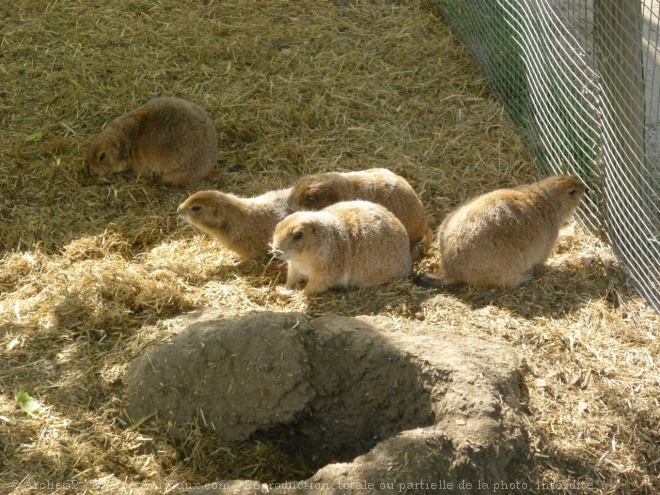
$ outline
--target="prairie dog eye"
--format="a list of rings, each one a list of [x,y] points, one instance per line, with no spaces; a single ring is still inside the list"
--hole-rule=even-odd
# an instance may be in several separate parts
[[[198,212],[202,210],[202,206],[198,205],[195,205],[191,207],[191,210],[195,212]]]
[[[299,231],[294,235],[293,240],[296,241],[302,238],[303,236],[303,232]]]
[[[568,191],[568,194],[572,196],[576,194],[575,193],[578,191],[576,189],[572,189]]]
[[[319,199],[315,196],[310,196],[304,201],[308,204],[312,204],[317,202],[318,200]]]
[[[105,151],[101,153],[99,157],[99,161],[103,161],[106,157],[106,153]]]

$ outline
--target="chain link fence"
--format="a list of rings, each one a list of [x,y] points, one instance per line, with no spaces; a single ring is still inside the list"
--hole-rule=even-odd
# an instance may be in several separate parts
[[[469,48],[489,79],[492,88],[501,98],[510,116],[523,130],[541,174],[567,173],[580,177],[587,185],[588,191],[579,216],[587,227],[605,234],[639,293],[660,313],[660,302],[660,0],[430,0]]]

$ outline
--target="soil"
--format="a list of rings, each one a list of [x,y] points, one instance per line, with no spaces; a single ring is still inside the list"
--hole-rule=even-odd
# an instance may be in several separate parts
[[[434,482],[458,493],[482,493],[484,485],[505,482],[528,451],[520,417],[520,359],[512,349],[456,335],[439,328],[424,336],[385,317],[354,318],[328,315],[313,319],[302,313],[259,313],[229,321],[213,311],[205,311],[183,320],[172,341],[133,361],[127,374],[128,414],[135,419],[151,416],[184,424],[202,416],[222,441],[242,441],[251,438],[279,442],[283,449],[316,458],[318,465],[326,465],[309,479],[265,485],[271,493],[339,493],[358,488],[366,493],[379,493],[391,485],[411,493],[426,493]],[[230,486],[219,480],[216,488],[226,493],[252,493],[265,490],[259,481],[235,481]],[[207,491],[194,490],[196,494],[214,492],[212,487]]]

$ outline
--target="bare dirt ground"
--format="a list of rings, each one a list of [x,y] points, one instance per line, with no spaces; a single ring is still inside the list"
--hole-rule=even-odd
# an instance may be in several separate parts
[[[37,493],[162,493],[220,479],[303,480],[319,466],[281,451],[276,444],[260,442],[235,445],[219,441],[199,421],[185,426],[186,436],[172,438],[167,421],[154,427],[126,415],[126,373],[130,362],[172,338],[169,318],[208,306],[232,318],[263,311],[386,317],[403,325],[414,321],[512,347],[524,358],[525,422],[531,450],[529,469],[515,476],[535,482],[527,493],[567,492],[652,494],[659,491],[659,319],[631,289],[607,245],[573,222],[565,229],[546,268],[525,286],[486,299],[482,291],[459,286],[430,292],[405,281],[367,289],[283,299],[276,290],[285,274],[267,259],[243,263],[176,218],[176,207],[192,192],[119,176],[105,180],[89,177],[84,162],[87,144],[109,120],[157,95],[181,96],[201,104],[213,117],[220,136],[219,177],[200,185],[249,196],[289,185],[304,173],[386,166],[410,181],[436,224],[459,202],[490,189],[532,181],[536,176],[526,148],[464,48],[423,2],[341,2],[114,0],[108,2],[21,0],[0,7],[0,491],[21,495]],[[26,413],[15,398],[22,389],[42,406],[32,415]],[[432,269],[439,263],[434,251],[414,268],[416,272]],[[235,163],[245,167],[237,172],[227,171]]]
[[[518,481],[515,466],[526,465],[530,457],[522,420],[520,359],[515,349],[459,335],[415,321],[402,324],[383,317],[350,318],[327,314],[315,319],[304,313],[277,313],[265,311],[228,321],[222,313],[210,310],[172,321],[177,337],[132,362],[126,377],[129,416],[136,419],[148,417],[184,424],[201,418],[209,435],[238,442],[256,434],[262,441],[277,442],[281,450],[313,460],[321,469],[303,482],[317,490],[266,483],[272,493],[347,493],[342,487],[359,486],[365,495],[421,483],[463,493],[481,493],[477,484],[501,487]],[[248,495],[262,483],[259,479],[234,483],[234,493]],[[218,493],[210,488],[198,493]]]

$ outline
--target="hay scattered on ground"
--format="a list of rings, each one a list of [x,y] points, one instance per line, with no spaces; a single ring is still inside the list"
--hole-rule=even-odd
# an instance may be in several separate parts
[[[70,483],[51,493],[110,492],[160,493],[173,484],[252,476],[267,481],[305,476],[308,465],[282,457],[272,445],[220,446],[198,425],[190,425],[184,438],[130,424],[123,411],[122,376],[130,360],[170,338],[167,318],[208,305],[222,309],[229,316],[264,310],[354,315],[373,314],[416,320],[517,347],[527,360],[528,416],[533,468],[520,477],[545,483],[574,482],[566,493],[584,493],[584,483],[593,483],[593,493],[652,493],[660,489],[658,334],[660,320],[630,289],[609,249],[574,223],[564,233],[546,269],[532,282],[487,302],[482,291],[466,288],[425,291],[406,281],[371,289],[287,299],[274,290],[285,278],[274,264],[260,261],[240,262],[175,217],[176,206],[192,193],[116,176],[106,180],[88,177],[83,160],[88,142],[111,119],[156,95],[177,95],[199,103],[214,117],[220,135],[219,176],[196,189],[217,188],[249,197],[290,183],[309,172],[387,167],[410,180],[436,223],[462,200],[490,189],[534,180],[534,172],[526,149],[465,50],[422,2],[340,2],[113,0],[108,2],[24,0],[1,5],[0,178],[0,479],[5,483],[20,482],[15,494],[31,493],[35,483]],[[13,395],[20,387],[40,402],[44,409],[33,418],[19,409]],[[436,266],[438,257],[430,256],[415,267],[419,272]],[[235,163],[247,167],[237,173],[226,170]],[[527,493],[543,492],[535,483]]]

